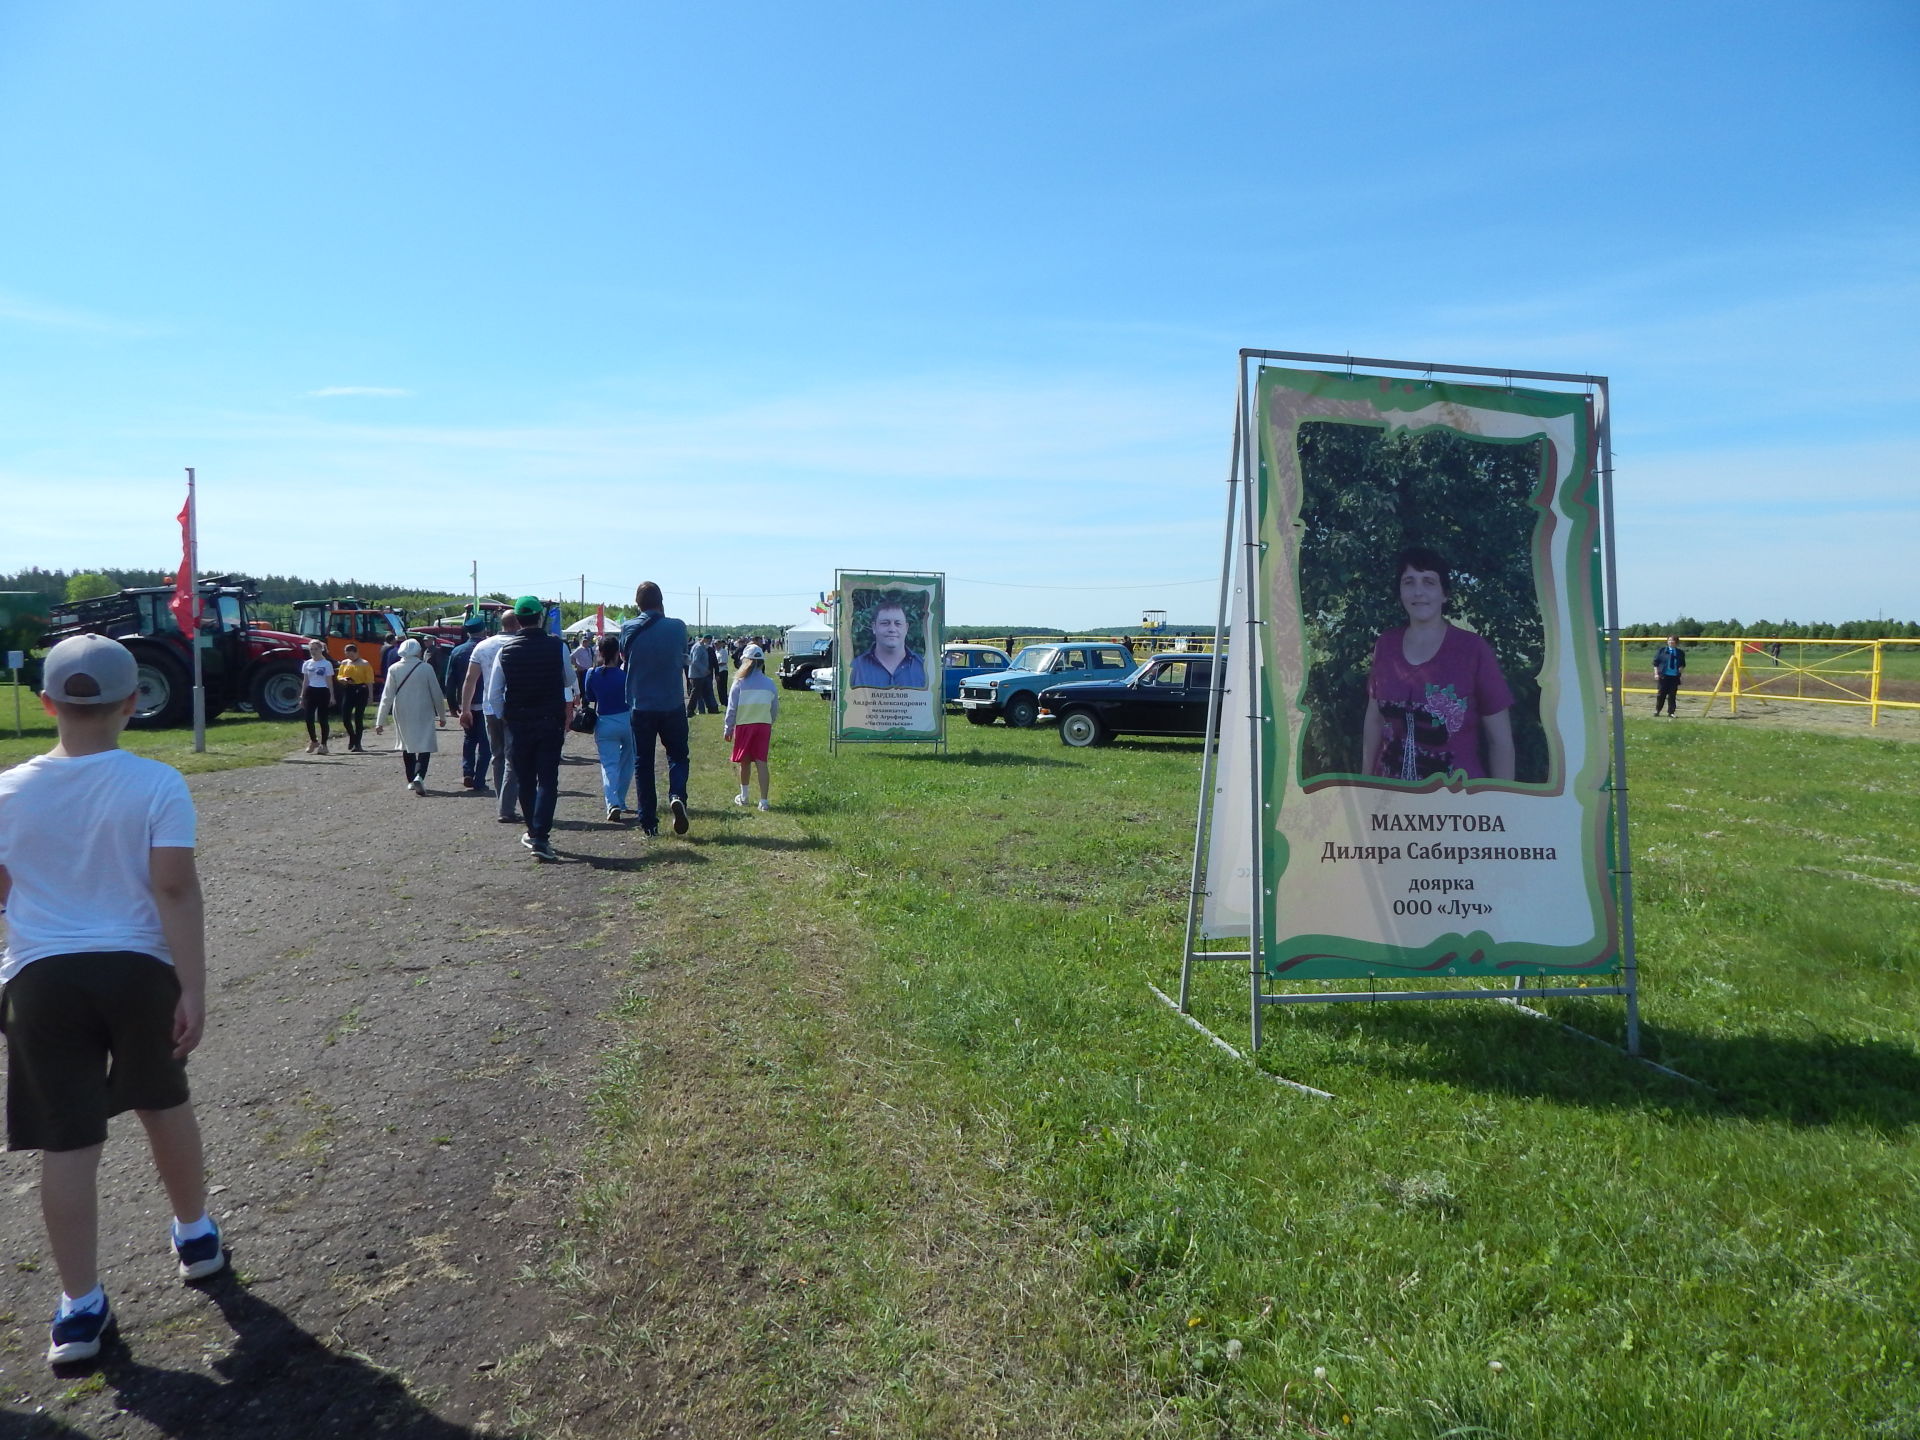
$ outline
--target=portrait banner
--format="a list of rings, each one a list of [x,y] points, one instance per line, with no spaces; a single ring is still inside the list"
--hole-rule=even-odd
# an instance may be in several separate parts
[[[1268,623],[1261,627],[1262,953],[1272,979],[1590,974],[1619,968],[1618,911],[1610,864],[1611,815],[1593,402],[1589,394],[1262,367],[1256,385],[1258,589]]]
[[[834,669],[835,732],[838,742],[943,742],[946,736],[940,647],[944,631],[944,577],[939,575],[839,570],[836,574]]]

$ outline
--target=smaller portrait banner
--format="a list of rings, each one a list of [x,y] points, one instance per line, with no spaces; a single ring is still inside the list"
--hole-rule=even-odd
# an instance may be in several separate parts
[[[840,571],[836,573],[835,639],[834,650],[836,734],[840,742],[942,742],[946,736],[940,654],[944,625],[944,576],[936,574]]]

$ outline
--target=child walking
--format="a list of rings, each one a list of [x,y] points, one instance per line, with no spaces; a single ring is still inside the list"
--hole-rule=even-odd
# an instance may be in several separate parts
[[[779,692],[775,683],[764,673],[764,651],[753,643],[746,647],[728,699],[723,722],[723,738],[733,741],[732,760],[738,766],[740,789],[733,802],[743,807],[748,803],[750,770],[757,766],[759,790],[758,810],[770,811],[768,757],[772,727],[778,713]]]
[[[227,1264],[220,1230],[207,1213],[202,1140],[189,1096],[185,1060],[202,1039],[205,1016],[205,953],[202,902],[195,864],[195,813],[186,784],[176,769],[118,749],[120,735],[135,704],[138,671],[131,652],[105,636],[83,635],[60,642],[45,658],[43,705],[58,724],[55,748],[0,775],[0,901],[7,918],[7,947],[0,959],[0,1023],[8,1050],[7,1148],[42,1151],[41,1208],[63,1292],[52,1322],[48,1358],[55,1365],[96,1357],[113,1318],[98,1276],[97,1169],[110,1117],[132,1109],[143,1127],[174,1218],[170,1237],[179,1275],[189,1282],[216,1273]]]

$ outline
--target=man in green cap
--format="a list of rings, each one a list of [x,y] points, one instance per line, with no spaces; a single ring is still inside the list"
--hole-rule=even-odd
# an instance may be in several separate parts
[[[512,607],[521,627],[513,639],[501,647],[489,681],[488,703],[503,719],[520,812],[528,827],[521,841],[539,861],[557,860],[549,840],[557,797],[559,763],[577,695],[574,671],[564,641],[545,630],[546,606],[535,596],[521,596]]]

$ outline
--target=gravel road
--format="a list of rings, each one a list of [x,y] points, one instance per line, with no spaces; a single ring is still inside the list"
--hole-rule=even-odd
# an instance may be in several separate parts
[[[98,1365],[55,1376],[44,1363],[45,1325],[58,1289],[39,1224],[36,1156],[5,1154],[0,1323],[0,1437],[460,1437],[510,1434],[508,1374],[565,1410],[571,1374],[517,1372],[511,1357],[543,1338],[592,1330],[540,1276],[560,1249],[558,1224],[570,1213],[586,1083],[608,1030],[601,1019],[628,953],[623,889],[680,843],[605,824],[589,740],[571,735],[554,838],[564,864],[536,865],[486,798],[458,789],[458,754],[439,754],[426,799],[404,790],[397,756],[338,754],[194,777],[210,944],[210,1024],[190,1073],[236,1275],[198,1291],[177,1282],[166,1246],[164,1201],[131,1116],[116,1122],[102,1169],[102,1262],[121,1331]]]

